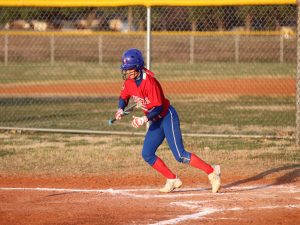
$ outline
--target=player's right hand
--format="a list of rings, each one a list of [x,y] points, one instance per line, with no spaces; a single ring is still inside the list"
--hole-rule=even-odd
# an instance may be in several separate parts
[[[118,120],[119,120],[123,117],[122,116],[124,113],[123,109],[120,108],[120,110],[119,108],[115,115],[115,119]]]

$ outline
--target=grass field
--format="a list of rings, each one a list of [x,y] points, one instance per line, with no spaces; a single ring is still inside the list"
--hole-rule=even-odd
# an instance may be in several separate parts
[[[26,63],[10,64],[7,66],[0,66],[0,84],[24,83],[33,82],[57,82],[93,80],[105,81],[103,80],[116,81],[121,80],[120,65],[119,63],[104,63],[100,64],[94,63],[84,63],[80,62],[76,63],[65,62],[63,63],[55,63],[53,66],[48,63],[36,63],[32,64]],[[238,63],[220,62],[192,64],[168,63],[164,63],[156,64],[154,61],[152,68],[159,80],[170,80],[174,81],[187,80],[216,79],[235,78],[266,77],[295,77],[296,71],[296,64],[290,63],[252,63]]]
[[[292,97],[235,97],[218,99],[192,98],[171,99],[179,114],[181,119],[181,128],[184,133],[201,133],[212,134],[216,133],[233,134],[249,134],[290,136],[294,134],[295,122],[295,99]],[[0,100],[4,107],[0,112],[0,124],[3,126],[72,129],[104,130],[111,131],[136,131],[130,124],[131,116],[126,117],[112,126],[108,126],[108,119],[114,116],[116,106],[115,99],[103,98],[8,98]],[[141,115],[139,111],[135,115]],[[138,131],[144,131],[144,129],[139,129]]]
[[[85,135],[33,133],[27,132],[20,134],[21,133],[0,132],[0,174],[54,175],[66,176],[67,175],[104,175],[108,173],[141,174],[146,174],[149,168],[140,155],[143,141],[143,137],[122,137],[106,135]],[[292,164],[299,163],[300,159],[300,152],[293,140],[283,140],[239,138],[201,138],[185,137],[184,142],[186,149],[199,155],[208,162],[222,164],[223,170],[238,168],[242,165],[244,169],[250,168],[257,171],[269,168]],[[164,142],[157,152],[159,156],[165,160],[168,165],[177,170],[182,174],[186,173],[190,174],[198,171],[188,169],[187,165],[182,165],[175,161],[166,142]]]

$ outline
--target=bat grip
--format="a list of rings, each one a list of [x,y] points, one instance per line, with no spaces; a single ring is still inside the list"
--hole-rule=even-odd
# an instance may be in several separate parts
[[[131,112],[129,111],[132,111],[135,106],[136,108],[136,104],[134,104],[132,105],[124,110],[124,111],[122,115],[122,117],[127,115]],[[111,118],[108,122],[110,126],[111,125],[116,121],[116,118],[112,119]]]

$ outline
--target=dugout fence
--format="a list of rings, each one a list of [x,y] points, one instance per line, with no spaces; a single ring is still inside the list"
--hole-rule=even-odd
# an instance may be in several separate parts
[[[170,60],[193,64],[204,61],[208,62],[219,61],[231,61],[237,63],[251,61],[268,61],[282,63],[286,61],[295,62],[296,49],[294,48],[296,35],[291,29],[289,32],[283,31],[231,31],[209,32],[176,31],[174,32],[152,32],[152,36],[155,40],[155,46],[152,46],[152,51],[157,53],[153,56],[153,60],[164,63]],[[6,67],[11,63],[15,66],[15,62],[34,63],[48,63],[53,64],[56,62],[66,61],[93,62],[100,63],[117,62],[120,57],[113,51],[106,50],[115,48],[115,43],[118,43],[119,48],[124,49],[129,45],[132,39],[139,41],[138,47],[145,53],[147,50],[147,36],[145,32],[131,32],[126,39],[123,32],[92,32],[78,31],[74,32],[66,31],[46,31],[41,33],[32,31],[25,32],[21,31],[3,31],[0,35],[1,39],[2,37],[0,58]],[[176,48],[176,46],[181,46],[180,53],[174,53],[164,54],[165,50]],[[218,52],[218,49],[222,49],[226,51]],[[261,51],[256,50],[259,46]],[[122,42],[118,41],[122,38]],[[76,46],[79,42],[80,46]],[[164,49],[161,49],[162,44]]]
[[[116,111],[118,96],[122,83],[119,67],[122,53],[129,48],[139,48],[144,54],[147,65],[153,70],[165,89],[166,95],[179,112],[181,120],[181,127],[185,135],[274,137],[289,138],[297,137],[298,112],[297,79],[297,17],[297,8],[296,1],[285,0],[281,1],[188,1],[184,3],[177,1],[132,1],[128,2],[118,1],[53,1],[49,2],[37,1],[0,1],[0,127],[8,129],[18,129],[97,133],[126,134],[136,132],[130,125],[130,117],[126,118],[115,126],[109,126],[107,121]]]

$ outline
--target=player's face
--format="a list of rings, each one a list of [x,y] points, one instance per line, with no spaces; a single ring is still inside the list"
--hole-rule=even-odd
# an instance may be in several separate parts
[[[135,70],[136,69],[133,69],[129,70],[123,71],[125,75],[126,79],[135,79],[138,75],[139,77],[140,72]]]

